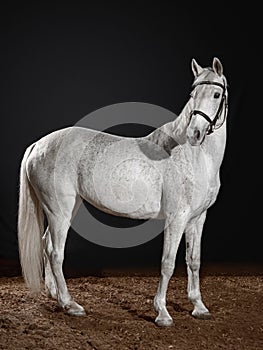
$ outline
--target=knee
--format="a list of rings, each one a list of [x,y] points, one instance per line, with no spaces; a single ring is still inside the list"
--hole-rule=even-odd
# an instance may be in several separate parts
[[[167,276],[171,277],[173,273],[174,269],[174,264],[175,266],[174,262],[172,262],[167,259],[165,259],[162,263],[162,265],[161,274]]]
[[[187,266],[189,267],[192,272],[198,272],[200,268],[200,261],[196,259],[186,259]]]

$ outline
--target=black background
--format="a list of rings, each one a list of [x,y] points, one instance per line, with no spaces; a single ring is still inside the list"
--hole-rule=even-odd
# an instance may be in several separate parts
[[[0,46],[1,136],[0,140],[1,160],[0,184],[1,188],[0,229],[0,258],[18,261],[16,228],[18,193],[18,177],[21,158],[27,146],[49,132],[74,124],[90,112],[113,103],[135,101],[159,105],[178,114],[187,101],[193,79],[190,64],[193,57],[203,66],[210,66],[215,55],[221,60],[229,85],[228,141],[225,156],[221,170],[222,187],[216,203],[209,211],[203,234],[202,249],[202,260],[208,262],[262,262],[262,230],[260,226],[260,188],[258,184],[260,168],[261,96],[260,74],[262,69],[259,53],[260,42],[257,41],[259,13],[252,5],[238,4],[238,8],[227,3],[216,1],[206,4],[175,1],[173,5],[168,2],[134,2],[97,1],[93,3],[88,1],[83,3],[42,4],[38,3],[27,5],[23,3],[2,7],[0,26]],[[158,267],[161,259],[162,235],[143,245],[128,249],[112,249],[94,245],[70,230],[66,248],[66,267],[81,271],[87,269],[99,271],[115,268],[120,269],[126,268],[143,269]],[[178,261],[183,261],[183,242],[180,247]],[[131,132],[142,133],[146,131],[139,128]]]

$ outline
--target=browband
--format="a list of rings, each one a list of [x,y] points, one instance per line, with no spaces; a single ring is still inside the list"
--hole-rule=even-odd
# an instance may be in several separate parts
[[[197,83],[193,83],[192,88],[194,89],[196,86],[201,85],[215,85],[221,87],[224,91],[225,89],[225,85],[221,83],[218,82],[208,81],[205,80]]]

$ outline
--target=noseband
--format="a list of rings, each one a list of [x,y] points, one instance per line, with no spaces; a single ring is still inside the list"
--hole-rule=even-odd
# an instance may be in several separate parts
[[[208,81],[201,81],[201,82],[194,84],[193,85],[193,89],[200,85],[215,85],[221,87],[223,90],[223,92],[221,100],[215,117],[213,120],[205,113],[199,110],[194,110],[191,112],[190,119],[191,121],[192,116],[199,114],[209,122],[209,127],[207,132],[207,136],[208,135],[214,132],[214,130],[220,128],[223,124],[226,118],[227,103],[226,98],[226,89],[225,85],[218,82]],[[215,127],[216,123],[222,112],[224,104],[225,104],[225,111],[223,121],[216,129]]]

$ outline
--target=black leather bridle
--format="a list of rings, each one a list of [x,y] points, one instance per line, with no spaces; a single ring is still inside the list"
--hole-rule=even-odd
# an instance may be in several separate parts
[[[205,113],[199,110],[194,110],[191,112],[190,119],[191,121],[192,116],[199,114],[200,115],[208,121],[210,125],[207,131],[207,135],[208,135],[214,132],[214,130],[220,128],[223,124],[226,118],[227,108],[226,88],[224,84],[218,82],[208,81],[205,80],[200,82],[192,84],[193,90],[198,86],[201,85],[215,85],[221,87],[223,90],[222,98],[221,99],[216,115],[213,120]],[[221,124],[216,128],[215,127],[216,123],[222,112],[222,111],[225,104],[225,111],[223,120]]]

